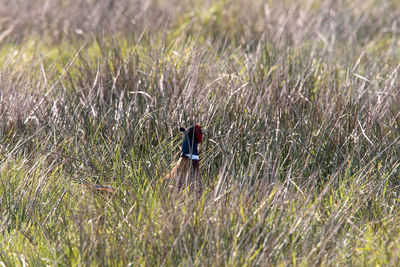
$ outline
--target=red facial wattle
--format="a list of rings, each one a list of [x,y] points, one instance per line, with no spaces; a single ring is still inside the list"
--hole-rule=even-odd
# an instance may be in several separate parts
[[[202,141],[202,131],[199,125],[195,125],[195,136],[197,140],[198,143],[201,143]]]

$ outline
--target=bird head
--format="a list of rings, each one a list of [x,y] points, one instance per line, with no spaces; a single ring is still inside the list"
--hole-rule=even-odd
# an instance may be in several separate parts
[[[202,142],[202,138],[204,133],[204,129],[203,131],[200,126],[196,124],[197,125],[191,126],[186,129],[182,127],[180,127],[180,131],[185,133],[186,134],[190,137],[194,136],[196,139],[198,143],[200,143]]]

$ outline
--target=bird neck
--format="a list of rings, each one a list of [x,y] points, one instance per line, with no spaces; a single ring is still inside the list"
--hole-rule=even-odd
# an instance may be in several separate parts
[[[187,135],[186,135],[182,143],[182,150],[181,148],[182,155],[191,159],[199,159],[198,156],[199,156],[198,149],[198,143],[196,139],[194,137],[194,139]],[[189,154],[189,158],[188,156]]]

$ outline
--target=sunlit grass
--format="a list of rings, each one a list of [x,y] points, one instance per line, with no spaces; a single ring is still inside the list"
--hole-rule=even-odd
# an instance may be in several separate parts
[[[106,1],[96,2],[58,0],[45,3],[4,4],[7,17],[0,31],[0,228],[0,262],[8,266],[78,265],[145,266],[226,265],[230,266],[301,265],[397,265],[399,257],[399,184],[398,180],[399,152],[398,40],[396,22],[399,7],[396,1],[256,1],[249,4],[242,1],[188,1],[172,3],[163,1]],[[195,197],[187,190],[175,194],[165,189],[162,179],[178,156],[181,137],[178,128],[199,123],[208,132],[200,148],[202,176],[205,187],[201,195]],[[82,183],[110,184],[117,190],[113,196],[103,196],[89,190]],[[8,27],[10,34],[1,34]]]

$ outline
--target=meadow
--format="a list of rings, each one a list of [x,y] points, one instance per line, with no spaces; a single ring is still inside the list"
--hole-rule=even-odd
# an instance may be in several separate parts
[[[400,79],[400,2],[393,0],[269,0],[265,1],[225,0],[73,0],[0,0],[0,266],[367,266],[398,265],[400,257],[400,176]],[[163,186],[162,179],[179,156],[181,139],[180,126],[185,127],[198,123],[207,131],[200,148],[203,189],[201,196],[194,196],[188,189],[174,195]],[[83,187],[85,183],[111,185],[117,190],[109,198]]]

